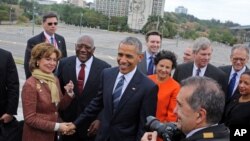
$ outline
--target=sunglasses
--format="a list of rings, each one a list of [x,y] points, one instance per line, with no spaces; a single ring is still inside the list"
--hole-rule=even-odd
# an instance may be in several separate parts
[[[52,26],[52,24],[57,25],[59,23],[55,22],[53,23],[48,23],[49,26]]]

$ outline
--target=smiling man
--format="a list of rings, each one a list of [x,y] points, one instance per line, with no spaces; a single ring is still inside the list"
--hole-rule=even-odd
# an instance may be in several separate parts
[[[61,51],[62,55],[62,57],[67,57],[67,54],[65,41],[64,37],[59,35],[55,33],[57,29],[58,21],[57,15],[54,13],[48,13],[43,16],[43,22],[42,24],[44,31],[37,35],[31,38],[27,41],[27,44],[25,52],[24,62],[24,66],[26,77],[27,80],[31,75],[31,73],[29,69],[29,62],[31,55],[31,51],[34,46],[40,43],[44,42],[53,44],[54,47],[59,49]]]
[[[228,101],[237,97],[239,94],[238,86],[240,77],[242,73],[250,69],[245,65],[248,63],[249,57],[249,50],[247,46],[243,44],[237,44],[233,46],[231,50],[230,60],[232,64],[231,65],[223,66],[218,67],[226,73],[226,79],[229,85],[234,78],[235,80],[234,84],[230,84],[233,86],[228,85],[227,90],[227,101]]]
[[[162,34],[160,32],[152,30],[147,33],[145,38],[146,42],[146,51],[144,52],[144,56],[143,58],[138,65],[138,69],[144,73],[145,74],[150,75],[155,73],[154,59],[156,54],[159,52],[161,46],[162,40]]]
[[[225,77],[225,73],[216,67],[209,63],[211,58],[212,52],[212,46],[210,40],[204,37],[200,37],[195,40],[193,47],[194,58],[194,62],[185,63],[178,65],[173,76],[174,79],[180,83],[183,80],[189,77],[194,76],[199,76],[201,77],[206,76],[215,80],[220,84],[224,92],[226,93],[227,87],[227,83]]]
[[[109,64],[99,59],[94,56],[95,47],[93,38],[87,35],[82,35],[84,36],[79,37],[75,45],[75,49],[76,55],[66,58],[61,59],[57,72],[61,87],[62,91],[64,91],[63,86],[71,79],[76,87],[74,88],[75,98],[71,103],[71,105],[65,110],[60,113],[63,120],[69,122],[73,122],[80,114],[94,97],[97,95],[98,91],[97,87],[100,85],[100,76],[103,69],[111,67]],[[75,134],[68,136],[62,136],[60,141],[94,141],[96,132],[98,128],[99,124],[99,120],[94,117],[85,122],[80,124],[78,129],[77,129]]]
[[[101,118],[101,126],[96,138],[96,141],[139,141],[145,131],[144,126],[146,122],[146,117],[150,115],[155,115],[156,109],[158,87],[150,80],[143,74],[137,69],[137,64],[142,58],[142,44],[137,38],[133,37],[128,37],[121,41],[118,47],[118,54],[117,59],[118,67],[109,68],[103,70],[101,77],[101,81],[98,94],[90,103],[85,109],[80,116],[76,119],[72,125],[71,129],[80,128],[81,123],[87,122],[87,118],[96,117],[101,110],[103,111]]]

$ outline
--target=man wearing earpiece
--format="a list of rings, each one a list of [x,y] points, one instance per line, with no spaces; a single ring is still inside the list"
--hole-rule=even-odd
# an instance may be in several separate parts
[[[225,96],[217,82],[209,78],[205,77],[191,77],[186,79],[181,82],[181,89],[177,97],[177,105],[174,111],[177,116],[177,126],[187,137],[179,140],[184,141],[229,141],[230,133],[228,128],[223,124],[218,124],[222,116],[224,108],[225,102]],[[140,141],[156,141],[157,136],[157,132],[146,132]]]
[[[62,54],[62,58],[65,57],[67,57],[66,45],[64,37],[60,35],[55,33],[57,29],[58,22],[58,18],[56,14],[51,12],[44,15],[42,21],[43,22],[42,24],[44,31],[37,35],[31,38],[27,41],[27,44],[25,52],[24,62],[24,66],[26,77],[27,80],[31,75],[31,73],[29,69],[29,62],[31,55],[31,51],[34,46],[40,43],[44,42],[53,44],[54,47],[60,50]]]

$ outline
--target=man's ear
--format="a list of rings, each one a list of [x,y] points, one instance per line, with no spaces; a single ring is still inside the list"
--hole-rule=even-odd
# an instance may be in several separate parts
[[[95,45],[92,50],[93,52],[93,54],[96,48]]]
[[[139,62],[141,62],[144,57],[144,54],[139,54]]]
[[[201,123],[205,121],[206,121],[206,115],[207,113],[205,109],[201,108],[197,113],[197,117],[196,118],[197,120],[196,121],[197,123]]]

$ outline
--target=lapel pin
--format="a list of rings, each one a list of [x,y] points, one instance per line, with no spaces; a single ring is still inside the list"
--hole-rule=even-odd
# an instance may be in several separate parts
[[[133,87],[132,90],[135,91],[137,89]]]

